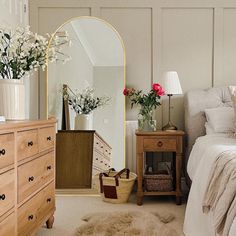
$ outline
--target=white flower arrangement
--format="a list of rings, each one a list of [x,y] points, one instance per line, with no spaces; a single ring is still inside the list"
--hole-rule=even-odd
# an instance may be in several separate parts
[[[68,103],[74,111],[78,114],[89,114],[94,110],[98,108],[109,104],[110,98],[105,96],[103,97],[94,97],[94,89],[90,87],[88,87],[81,92],[83,93],[78,92],[78,90],[75,91],[77,92],[72,91],[68,86],[66,91],[64,91],[64,97],[67,101],[68,99]],[[70,94],[69,92],[70,90]]]
[[[49,61],[53,61],[64,60],[64,62],[68,61],[70,58],[64,54],[64,58],[62,58],[63,53],[61,53],[60,48],[63,45],[70,44],[70,39],[69,41],[68,35],[64,34],[62,38],[59,36],[54,37],[51,43],[51,47],[47,53],[48,48],[50,35],[46,37],[30,32],[29,27],[18,27],[14,30],[10,29],[0,29],[0,76],[4,79],[20,79],[26,74],[39,68],[45,70],[47,63],[47,56]],[[60,54],[60,56],[57,55]]]

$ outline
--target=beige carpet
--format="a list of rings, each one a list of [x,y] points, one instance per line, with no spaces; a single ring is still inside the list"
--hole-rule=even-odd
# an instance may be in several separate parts
[[[173,213],[175,217],[174,221],[170,223],[171,227],[175,229],[180,235],[184,235],[182,230],[185,210],[186,205],[177,206],[172,198],[161,197],[145,197],[143,206],[137,206],[135,202],[136,200],[135,195],[132,195],[129,202],[125,204],[112,204],[106,203],[101,200],[99,196],[88,196],[83,195],[79,196],[56,196],[56,205],[57,209],[55,215],[55,221],[53,229],[48,229],[42,228],[36,236],[71,236],[75,235],[76,228],[85,222],[82,221],[82,217],[87,214],[97,212],[132,211],[157,212],[166,212]]]

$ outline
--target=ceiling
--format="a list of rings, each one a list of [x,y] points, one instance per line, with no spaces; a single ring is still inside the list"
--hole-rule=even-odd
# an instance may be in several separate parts
[[[112,27],[104,22],[103,21],[91,18],[87,18],[81,19],[81,18],[71,22],[71,24],[87,54],[91,61],[94,66],[124,66],[124,51],[118,34],[114,31]]]

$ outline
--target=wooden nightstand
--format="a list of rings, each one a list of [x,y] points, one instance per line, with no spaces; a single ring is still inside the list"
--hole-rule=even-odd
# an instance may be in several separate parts
[[[144,132],[136,131],[136,146],[137,146],[136,150],[137,172],[138,189],[137,190],[137,204],[142,205],[144,195],[172,195],[176,196],[176,204],[179,205],[181,204],[181,198],[182,194],[181,189],[181,175],[182,163],[183,141],[183,136],[186,134],[182,131],[178,130],[176,131],[166,131]],[[143,176],[144,172],[143,168],[144,162],[144,152],[172,152],[174,156],[175,170],[174,169],[175,177],[174,175],[175,183],[175,187],[174,191],[167,192],[163,192],[143,191]]]

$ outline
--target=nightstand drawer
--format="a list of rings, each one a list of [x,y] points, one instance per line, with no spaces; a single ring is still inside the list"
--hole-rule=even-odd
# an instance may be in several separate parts
[[[144,138],[143,143],[143,147],[145,151],[153,151],[151,152],[158,151],[175,151],[176,149],[176,139],[174,138],[163,138],[159,137],[157,138]]]

